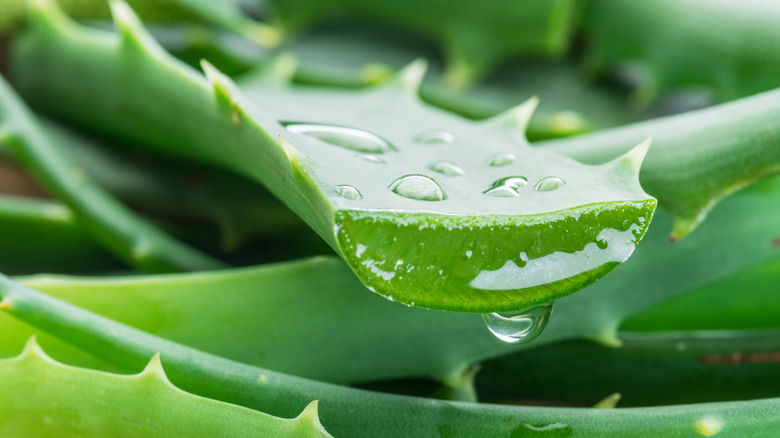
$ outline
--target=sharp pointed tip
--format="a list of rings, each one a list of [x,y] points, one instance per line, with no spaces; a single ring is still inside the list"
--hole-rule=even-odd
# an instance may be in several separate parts
[[[640,170],[648,152],[652,141],[652,137],[649,137],[621,156],[606,164],[606,165],[614,168],[627,169],[638,179],[639,177]]]
[[[201,59],[199,63],[202,70],[210,82],[214,83],[222,76],[221,72],[208,61],[205,59]]]
[[[121,37],[122,45],[135,50],[148,53],[161,52],[162,50],[157,44],[155,40],[147,33],[140,19],[129,5],[125,2],[121,0],[112,0],[109,5],[116,28]]]
[[[297,418],[300,421],[308,421],[322,437],[332,437],[325,429],[320,420],[318,410],[319,400],[314,400],[308,404]]]
[[[37,339],[37,335],[32,335],[27,340],[21,354],[22,357],[32,357],[45,359],[49,360],[50,358],[45,352],[40,345]]]
[[[533,96],[522,103],[484,121],[484,124],[490,126],[508,128],[519,131],[524,135],[536,109],[540,101],[539,96]]]
[[[398,74],[398,82],[407,90],[414,93],[418,93],[420,87],[428,68],[428,62],[422,58],[418,58],[400,70]]]
[[[606,397],[595,404],[592,408],[599,409],[612,409],[616,408],[622,397],[622,393],[615,393],[611,394]]]
[[[145,376],[151,376],[155,378],[161,379],[163,381],[168,382],[168,379],[163,367],[161,356],[160,352],[156,352],[153,356],[149,361],[144,369],[140,375]]]

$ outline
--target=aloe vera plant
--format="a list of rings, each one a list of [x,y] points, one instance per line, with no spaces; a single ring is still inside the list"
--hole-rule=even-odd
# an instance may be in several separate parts
[[[27,169],[57,200],[0,198],[0,271],[8,274],[79,273],[0,278],[0,430],[13,436],[67,432],[89,437],[108,434],[262,436],[736,436],[768,434],[777,428],[778,392],[766,383],[776,375],[778,238],[780,145],[775,91],[744,97],[771,84],[734,74],[734,88],[711,68],[674,66],[639,34],[616,39],[625,30],[599,12],[624,7],[603,2],[553,2],[509,10],[508,5],[485,6],[465,17],[466,5],[457,4],[440,20],[430,20],[436,9],[425,1],[413,17],[401,4],[375,5],[360,1],[271,3],[267,26],[242,14],[236,4],[187,1],[153,5],[142,17],[164,16],[211,29],[198,34],[218,60],[235,59],[242,74],[231,77],[207,61],[198,62],[203,74],[168,53],[124,2],[110,3],[116,30],[94,29],[68,19],[53,1],[31,1],[24,30],[13,32],[7,64],[12,89],[0,78],[0,158],[8,169]],[[255,48],[283,35],[294,55],[301,46],[292,41],[316,23],[338,15],[413,28],[443,44],[449,64],[440,78],[435,64],[427,80],[459,85],[478,79],[510,55],[580,50],[569,38],[576,30],[585,36],[587,66],[608,67],[629,53],[663,80],[622,97],[650,99],[691,81],[735,102],[591,134],[529,143],[525,134],[539,99],[518,96],[519,106],[483,120],[464,119],[430,102],[475,115],[472,98],[487,90],[481,85],[467,92],[422,87],[427,63],[418,59],[396,73],[336,75],[302,58]],[[556,102],[539,138],[587,131],[587,102]],[[528,20],[523,39],[500,38],[507,28],[476,25],[461,33],[459,23],[501,16],[511,27]],[[716,21],[723,8],[690,1],[657,6],[678,11],[682,23],[693,9]],[[695,45],[694,33],[684,29],[670,36],[686,51]],[[572,407],[490,405],[484,400],[536,404],[536,398]],[[755,61],[726,51],[736,70]],[[79,17],[102,18],[78,5],[68,10]],[[200,52],[179,46],[177,53],[190,61]],[[121,264],[151,272],[181,272],[153,275],[121,270]],[[628,17],[648,24],[652,17],[632,10]],[[227,263],[252,264],[273,259],[270,265],[230,268]],[[399,66],[376,49],[376,62]],[[242,246],[259,254],[226,254]],[[60,364],[41,352],[33,335]],[[551,20],[534,22],[540,10]]]

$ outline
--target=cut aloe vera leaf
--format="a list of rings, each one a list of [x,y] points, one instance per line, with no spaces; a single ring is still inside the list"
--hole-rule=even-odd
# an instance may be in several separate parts
[[[424,68],[417,62],[382,87],[358,91],[299,90],[279,83],[271,73],[254,75],[243,82],[244,94],[227,78],[205,63],[206,79],[169,57],[144,31],[133,14],[122,3],[114,3],[119,36],[77,28],[50,5],[35,10],[30,32],[17,43],[15,61],[17,83],[38,106],[95,129],[143,142],[156,149],[218,164],[259,180],[316,230],[350,265],[364,283],[386,297],[413,306],[471,312],[519,310],[570,294],[606,274],[628,257],[648,226],[656,201],[640,189],[636,175],[648,143],[605,165],[588,166],[529,147],[522,132],[535,104],[533,100],[486,123],[469,122],[421,104],[415,92]],[[79,75],[40,76],[44,64],[61,72],[79,70]],[[89,105],[62,105],[89,96]],[[159,96],[153,104],[147,96]],[[23,67],[37,65],[34,72]]]
[[[599,397],[615,392],[622,394],[619,407],[663,405],[766,398],[780,395],[777,372],[780,344],[780,331],[719,331],[620,333],[622,348],[612,348],[579,341],[562,342],[484,362],[477,378],[477,388],[481,401],[521,403],[525,400],[541,400],[578,405],[590,405]]]
[[[499,436],[521,435],[540,428],[555,429],[585,437],[619,437],[629,435],[664,436],[688,436],[694,433],[738,431],[742,434],[760,435],[770,433],[780,425],[780,418],[765,413],[777,410],[780,399],[701,404],[635,409],[560,409],[453,402],[380,394],[308,380],[234,362],[155,337],[70,305],[0,277],[0,309],[70,341],[89,351],[127,366],[141,366],[156,352],[160,352],[163,365],[174,384],[192,393],[253,408],[274,415],[286,417],[297,414],[314,398],[319,399],[319,415],[324,426],[336,436],[353,437],[427,437],[445,434],[450,437]],[[408,420],[413,413],[413,424]]]
[[[577,15],[574,0],[541,1],[533,0],[515,4],[498,1],[475,3],[464,1],[449,2],[446,8],[434,1],[357,2],[353,1],[338,1],[322,2],[307,0],[270,2],[272,16],[277,25],[285,32],[299,31],[319,21],[341,17],[378,21],[419,32],[435,39],[443,48],[449,64],[448,81],[455,86],[462,86],[485,74],[506,57],[519,54],[553,56],[560,56],[568,47],[571,32]]]
[[[670,238],[676,240],[691,233],[718,202],[730,194],[763,179],[780,174],[780,90],[775,90],[705,109],[570,138],[540,142],[536,145],[584,162],[597,163],[612,159],[628,149],[625,144],[653,135],[653,147],[643,165],[640,177],[643,188],[659,199],[660,204],[669,209],[675,220]]]
[[[142,373],[134,375],[118,375],[70,367],[56,362],[46,355],[33,338],[19,356],[11,359],[0,359],[0,399],[4,400],[0,412],[0,433],[4,437],[120,436],[127,437],[251,437],[330,437],[319,422],[315,401],[294,419],[283,419],[242,407],[189,394],[174,387],[167,378],[158,355],[154,356]]]
[[[697,233],[680,242],[668,243],[664,230],[671,223],[667,211],[660,210],[643,242],[642,247],[623,267],[581,292],[557,301],[554,316],[542,335],[530,344],[509,345],[497,340],[486,330],[481,316],[401,307],[367,292],[342,260],[321,258],[223,272],[95,279],[74,277],[40,276],[22,279],[27,285],[84,308],[154,334],[226,358],[318,380],[343,383],[428,376],[456,389],[464,387],[470,366],[483,360],[564,340],[589,339],[613,346],[623,341],[615,334],[634,318],[631,330],[658,330],[676,328],[721,330],[779,328],[777,317],[780,295],[775,293],[780,274],[780,247],[770,245],[779,236],[776,217],[780,216],[780,179],[774,178],[728,198]],[[0,314],[0,356],[14,354],[32,333],[28,327]],[[58,360],[80,365],[96,366],[94,361],[39,334],[41,342]],[[732,227],[734,223],[749,224],[743,227]],[[322,360],[311,361],[312,354]]]
[[[647,104],[661,94],[680,88],[704,89],[721,100],[730,100],[777,88],[780,84],[774,72],[779,68],[780,50],[776,45],[766,43],[780,38],[780,32],[776,24],[780,17],[780,4],[764,0],[750,0],[742,2],[695,0],[662,0],[637,4],[599,0],[587,2],[583,22],[583,31],[588,47],[586,65],[592,70],[616,70],[634,78],[639,88],[635,97],[640,104]]]

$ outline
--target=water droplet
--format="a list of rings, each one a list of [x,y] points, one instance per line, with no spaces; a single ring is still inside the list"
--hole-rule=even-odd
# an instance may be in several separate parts
[[[380,157],[376,155],[372,154],[361,154],[357,156],[357,157],[367,162],[373,163],[376,164],[385,164],[385,161]]]
[[[555,190],[565,185],[565,183],[562,179],[555,177],[547,177],[540,180],[535,186],[535,190],[542,192]]]
[[[399,178],[389,185],[389,189],[399,195],[411,199],[429,201],[441,201],[447,198],[446,194],[438,183],[428,176],[415,174],[411,174]]]
[[[605,249],[608,248],[608,243],[606,239],[597,239],[596,242],[597,246],[601,249]]]
[[[432,145],[431,144],[453,143],[456,140],[453,134],[449,132],[438,130],[433,130],[420,133],[413,138],[416,143]]]
[[[287,130],[295,134],[300,134],[315,138],[324,142],[351,150],[370,153],[383,153],[394,148],[391,144],[381,137],[377,135],[364,130],[340,126],[295,122],[280,122]]]
[[[504,166],[514,163],[517,159],[515,155],[510,153],[499,153],[494,155],[488,160],[488,164],[493,167],[497,167]]]
[[[514,312],[482,314],[489,330],[499,339],[508,343],[524,343],[529,342],[538,336],[543,331],[547,324],[553,309],[553,302]]]
[[[515,176],[500,179],[494,182],[489,189],[482,193],[486,195],[496,197],[515,197],[519,196],[519,189],[527,184],[527,179],[523,177]]]
[[[348,185],[339,185],[335,187],[337,194],[343,198],[351,200],[358,200],[363,199],[362,194],[355,187]]]
[[[452,163],[447,161],[438,161],[431,163],[428,167],[429,169],[443,175],[448,176],[462,176],[466,174],[464,170]]]

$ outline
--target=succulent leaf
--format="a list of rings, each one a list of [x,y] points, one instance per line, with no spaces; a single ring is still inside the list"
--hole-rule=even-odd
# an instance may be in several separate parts
[[[34,116],[0,76],[0,119],[7,128],[1,141],[36,177],[51,192],[65,202],[105,247],[131,265],[154,272],[218,269],[225,265],[172,238],[145,222],[90,180],[81,168],[77,165],[41,130]]]
[[[383,85],[360,91],[340,91],[279,86],[254,74],[236,85],[205,63],[209,81],[154,48],[143,49],[143,59],[124,60],[109,34],[101,36],[63,29],[58,35],[31,32],[19,43],[16,62],[44,58],[61,73],[77,66],[82,75],[59,88],[46,91],[46,99],[35,98],[48,86],[36,82],[36,73],[17,71],[18,84],[40,106],[85,124],[101,124],[113,134],[132,138],[162,151],[216,163],[261,181],[338,251],[366,285],[385,296],[408,305],[469,312],[518,310],[565,296],[597,280],[626,259],[645,232],[656,202],[640,189],[635,170],[614,166],[588,166],[530,147],[518,129],[492,129],[489,124],[473,123],[423,104],[416,94],[425,63],[415,63]],[[100,100],[75,111],[57,104],[73,93],[83,96],[98,93],[111,97],[112,112]],[[459,177],[447,176],[441,162],[462,170]],[[188,117],[170,118],[173,108],[190,108]],[[151,108],[148,93],[161,97]],[[85,74],[102,84],[94,90]],[[151,38],[138,37],[146,47],[153,44]],[[525,118],[532,102],[518,112]],[[129,26],[133,33],[144,32],[139,26]],[[48,96],[64,93],[55,101]],[[508,186],[506,178],[517,178]]]
[[[626,151],[627,145],[652,135],[654,139],[640,174],[641,186],[659,199],[659,203],[673,213],[674,223],[670,239],[677,240],[686,236],[698,226],[717,203],[730,194],[763,179],[780,174],[780,104],[780,90],[774,90],[705,109],[569,138],[540,142],[536,145],[584,162],[599,163]]]
[[[0,297],[11,304],[4,310],[21,319],[53,333],[95,354],[128,366],[137,366],[159,350],[172,382],[190,392],[242,405],[278,416],[296,415],[314,393],[321,403],[320,418],[336,436],[362,436],[387,437],[403,435],[411,438],[433,436],[445,429],[452,437],[487,436],[507,436],[531,429],[557,427],[585,437],[622,436],[641,430],[653,435],[689,434],[710,419],[717,419],[722,429],[757,435],[770,433],[780,425],[778,417],[767,418],[766,412],[778,409],[780,398],[724,403],[714,403],[634,409],[595,409],[587,408],[543,409],[532,407],[450,402],[369,392],[307,380],[231,361],[158,338],[52,298],[0,276]],[[411,429],[405,418],[412,411],[415,415],[415,424]]]
[[[315,401],[295,419],[279,418],[245,408],[193,395],[177,389],[168,381],[157,353],[139,375],[118,375],[66,366],[48,357],[32,337],[22,353],[14,359],[0,359],[0,399],[4,400],[0,412],[0,434],[5,437],[105,436],[120,435],[130,437],[222,437],[249,436],[308,437],[326,438],[330,436],[319,423]]]

